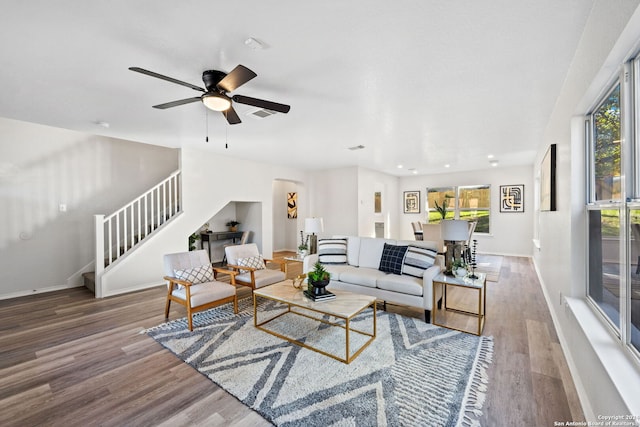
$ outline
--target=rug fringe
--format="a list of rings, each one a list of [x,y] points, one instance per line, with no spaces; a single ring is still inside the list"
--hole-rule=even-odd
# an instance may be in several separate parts
[[[486,400],[487,385],[489,382],[489,377],[487,371],[489,365],[493,360],[493,356],[494,344],[493,337],[481,337],[482,341],[478,348],[472,371],[473,377],[469,383],[464,397],[460,414],[460,418],[457,425],[467,427],[480,427],[481,425],[478,419],[483,414],[482,409]]]

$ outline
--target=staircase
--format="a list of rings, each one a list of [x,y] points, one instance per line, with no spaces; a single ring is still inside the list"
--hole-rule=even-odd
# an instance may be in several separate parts
[[[84,285],[94,292],[97,298],[102,297],[100,282],[102,275],[106,272],[122,258],[126,256],[147,238],[157,231],[165,224],[181,212],[181,200],[180,171],[175,171],[167,178],[158,184],[110,215],[95,215],[95,272],[89,272],[83,273]]]

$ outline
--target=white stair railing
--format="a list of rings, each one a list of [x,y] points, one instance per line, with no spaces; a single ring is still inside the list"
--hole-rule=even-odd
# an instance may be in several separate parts
[[[110,215],[95,215],[96,255],[96,269],[95,273],[96,283],[96,296],[101,297],[100,277],[102,273],[107,266],[111,265],[170,219],[181,211],[180,171],[176,171],[163,181]]]

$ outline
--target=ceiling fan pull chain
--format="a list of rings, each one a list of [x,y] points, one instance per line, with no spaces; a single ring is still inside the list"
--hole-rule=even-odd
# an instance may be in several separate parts
[[[206,136],[205,140],[208,144],[209,140],[209,136],[208,119],[208,110],[205,109],[205,113],[206,131]]]
[[[225,127],[225,149],[228,149],[228,131],[229,125],[227,122],[227,125]]]

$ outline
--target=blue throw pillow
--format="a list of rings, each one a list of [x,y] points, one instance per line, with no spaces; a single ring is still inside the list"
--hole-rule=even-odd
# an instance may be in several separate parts
[[[385,242],[379,268],[379,270],[384,272],[396,274],[401,274],[403,262],[408,246],[402,246],[390,245]]]

